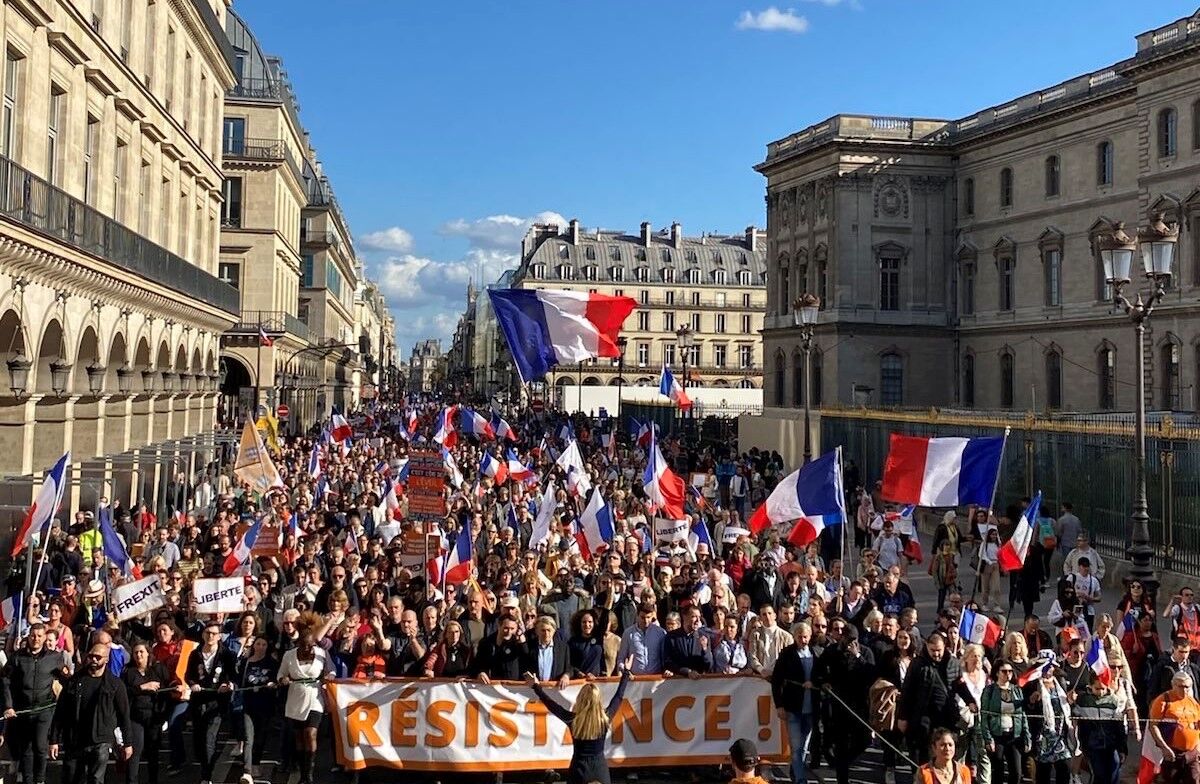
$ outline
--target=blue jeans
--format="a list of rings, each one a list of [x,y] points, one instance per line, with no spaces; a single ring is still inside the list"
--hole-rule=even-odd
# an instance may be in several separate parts
[[[805,784],[807,777],[806,755],[809,741],[813,728],[813,716],[810,712],[800,714],[789,712],[787,718],[787,728],[792,757],[791,764],[792,777],[795,784]]]

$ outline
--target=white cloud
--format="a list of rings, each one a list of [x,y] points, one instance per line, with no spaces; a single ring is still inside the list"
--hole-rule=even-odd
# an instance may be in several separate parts
[[[361,244],[369,249],[397,253],[408,253],[413,247],[413,237],[408,231],[397,226],[388,228],[363,235],[360,239]]]
[[[775,5],[756,13],[744,11],[735,24],[737,30],[780,31],[794,33],[805,33],[809,26],[808,20],[803,16],[797,15],[793,9],[780,10]],[[828,0],[821,0],[828,4]]]
[[[490,216],[474,220],[458,219],[447,222],[440,228],[443,235],[464,237],[473,247],[487,249],[503,250],[513,253],[519,253],[520,242],[531,225],[535,223],[548,223],[566,227],[568,221],[561,215],[555,212],[546,211],[524,218],[505,214]]]

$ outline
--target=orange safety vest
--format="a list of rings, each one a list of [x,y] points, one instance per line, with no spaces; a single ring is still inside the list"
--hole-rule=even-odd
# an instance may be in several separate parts
[[[920,784],[940,784],[929,763],[918,767],[918,777]],[[957,766],[957,774],[956,778],[957,784],[971,784],[971,776],[969,768],[965,764],[959,763]]]
[[[1176,631],[1187,637],[1193,649],[1200,649],[1200,608],[1193,607],[1190,621],[1186,611],[1180,606],[1179,620]]]

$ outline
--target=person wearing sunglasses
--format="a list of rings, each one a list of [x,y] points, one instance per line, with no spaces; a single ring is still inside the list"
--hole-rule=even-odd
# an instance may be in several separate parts
[[[980,702],[979,718],[983,741],[991,763],[991,781],[997,784],[1019,784],[1022,775],[1021,757],[1031,746],[1031,736],[1024,709],[1024,697],[1021,687],[1016,683],[1013,663],[1001,660],[995,670],[995,682],[984,688]]]
[[[119,748],[120,759],[129,760],[133,751],[130,741],[132,734],[129,699],[123,683],[108,670],[110,650],[106,645],[94,644],[85,656],[84,665],[66,684],[55,707],[50,727],[48,752],[50,759],[63,758],[63,781],[72,783],[103,784],[110,754],[114,748]]]

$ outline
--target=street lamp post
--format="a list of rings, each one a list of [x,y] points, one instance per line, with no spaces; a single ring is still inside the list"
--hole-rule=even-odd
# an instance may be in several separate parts
[[[1130,520],[1131,534],[1128,555],[1132,564],[1128,580],[1141,582],[1152,599],[1156,595],[1158,584],[1151,562],[1154,552],[1150,537],[1146,479],[1146,446],[1145,359],[1144,342],[1146,323],[1165,293],[1165,285],[1170,281],[1173,258],[1178,237],[1178,225],[1165,225],[1162,213],[1153,216],[1150,225],[1139,229],[1136,243],[1125,231],[1123,223],[1117,223],[1111,233],[1100,237],[1097,241],[1106,280],[1112,287],[1114,305],[1122,309],[1134,327],[1136,383],[1135,418],[1135,493]],[[1132,261],[1136,250],[1140,250],[1145,275],[1151,287],[1145,298],[1140,290],[1132,303],[1121,291],[1130,282]]]
[[[793,302],[793,314],[794,324],[801,329],[801,347],[803,358],[802,392],[804,416],[804,435],[803,458],[805,465],[812,460],[811,427],[810,421],[811,411],[810,400],[811,396],[810,359],[817,317],[820,307],[820,298],[810,293],[806,293]]]
[[[677,341],[682,353],[682,387],[686,395],[689,379],[688,361],[689,356],[695,344],[695,335],[689,324],[684,324],[676,330]],[[690,432],[690,425],[692,414],[692,408],[690,407],[684,412],[685,422],[685,432]]]
[[[625,336],[619,336],[616,341],[619,352],[618,357],[618,377],[617,381],[618,391],[618,397],[616,411],[616,419],[619,427],[621,414],[623,383],[623,378],[624,356],[628,341]]]

